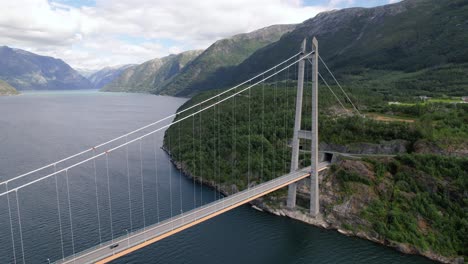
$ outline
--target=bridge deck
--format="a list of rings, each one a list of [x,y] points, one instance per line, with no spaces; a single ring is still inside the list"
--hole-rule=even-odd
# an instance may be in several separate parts
[[[309,176],[310,167],[298,171],[284,175],[273,180],[263,183],[251,188],[205,205],[161,222],[133,232],[128,235],[122,236],[94,247],[61,260],[56,263],[106,263],[130,253],[188,228],[258,198]],[[326,169],[330,163],[324,162],[319,164],[319,171]],[[109,247],[114,244],[120,244],[113,249]]]

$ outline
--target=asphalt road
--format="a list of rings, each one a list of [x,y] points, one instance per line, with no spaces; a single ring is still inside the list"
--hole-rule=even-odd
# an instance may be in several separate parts
[[[162,239],[230,210],[257,198],[286,186],[309,176],[310,167],[298,171],[284,175],[268,182],[260,184],[249,189],[221,199],[213,202],[158,223],[139,230],[134,231],[127,235],[116,238],[112,241],[108,241],[84,251],[56,262],[57,263],[72,263],[76,264],[83,263],[105,263],[122,256],[137,250]],[[326,169],[330,163],[323,162],[319,164],[319,171]],[[119,244],[113,248],[109,246]]]

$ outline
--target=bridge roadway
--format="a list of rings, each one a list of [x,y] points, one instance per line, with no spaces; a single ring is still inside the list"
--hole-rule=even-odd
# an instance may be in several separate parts
[[[76,264],[85,263],[107,263],[118,258],[186,229],[253,200],[300,180],[310,176],[310,167],[308,167],[282,176],[270,181],[255,186],[248,189],[210,203],[152,225],[146,227],[146,228],[134,231],[126,235],[116,238],[112,241],[108,241],[101,244],[58,261],[55,263],[72,263]],[[329,166],[329,162],[320,162],[317,170],[321,171],[325,169]],[[114,249],[109,246],[119,244]]]

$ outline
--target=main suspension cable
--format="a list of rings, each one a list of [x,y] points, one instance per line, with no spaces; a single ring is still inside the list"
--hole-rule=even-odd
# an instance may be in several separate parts
[[[359,115],[361,115],[360,111],[357,108],[347,94],[342,87],[338,81],[335,77],[334,75],[325,62],[320,55],[318,56],[321,61],[325,67],[331,75],[332,77],[335,81],[341,90],[345,95],[348,100]]]
[[[331,88],[326,81],[318,71],[319,78],[320,77],[327,87],[337,100],[344,110],[344,111],[348,111],[347,110],[338,97]]]
[[[263,74],[271,71],[278,66],[282,65],[291,60],[302,53],[297,53],[287,59],[263,72],[229,89],[225,90],[219,94],[209,98],[201,102],[184,109],[180,111],[165,117],[161,119],[149,124],[132,131],[120,136],[105,142],[83,151],[67,157],[58,161],[49,164],[39,168],[20,175],[4,181],[0,183],[2,185],[7,183],[24,177],[32,174],[66,161],[80,156],[98,148],[102,147],[123,138],[141,131],[145,129],[153,126],[164,121],[174,117],[177,115],[187,111],[212,100],[213,99],[218,96],[220,96],[233,90],[257,78]]]
[[[60,170],[27,183],[9,190],[6,192],[0,193],[0,197],[10,192],[15,191],[50,177],[56,174],[75,167],[96,158],[121,148],[136,141],[153,134],[164,129],[180,122],[194,115],[198,114],[202,112],[235,96],[255,86],[264,81],[269,79],[290,67],[308,56],[314,52],[313,50],[296,61],[288,65],[272,74],[257,82],[233,94],[222,99],[221,100],[203,108],[198,111],[188,115],[167,125],[165,125],[159,128],[127,142],[117,146],[99,154],[71,165],[68,167]]]

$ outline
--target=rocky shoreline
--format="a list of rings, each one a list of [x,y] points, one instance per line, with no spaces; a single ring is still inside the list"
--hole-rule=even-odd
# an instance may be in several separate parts
[[[367,240],[386,246],[393,248],[402,253],[420,255],[432,260],[442,263],[453,263],[460,264],[464,263],[464,258],[450,258],[442,256],[430,251],[423,251],[410,244],[396,242],[384,239],[378,237],[378,234],[374,232],[354,231],[348,230],[342,227],[339,221],[332,216],[325,216],[322,214],[316,218],[311,217],[306,213],[299,209],[293,210],[286,208],[285,199],[275,199],[275,201],[267,201],[263,197],[250,202],[250,203],[254,209],[261,211],[270,213],[279,216],[287,217],[318,227],[331,230],[335,230],[341,234],[348,236],[352,236]],[[177,169],[189,178],[208,187],[212,188],[226,196],[228,196],[238,191],[235,186],[231,186],[221,185],[213,181],[202,179],[191,174],[184,165],[177,161],[173,160],[170,151],[169,151],[163,147],[161,148],[171,157],[171,161]],[[275,206],[268,205],[273,202]]]

